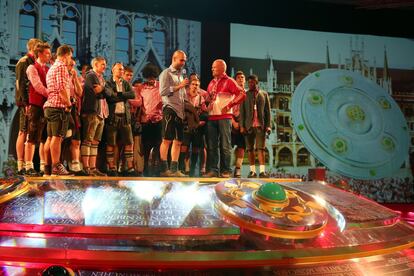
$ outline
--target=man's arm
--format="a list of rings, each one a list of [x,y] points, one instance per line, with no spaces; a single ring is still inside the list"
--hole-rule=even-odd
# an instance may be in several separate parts
[[[114,103],[122,101],[123,100],[119,97],[118,96],[117,91],[116,84],[110,80],[107,80],[105,86],[105,90],[104,88],[103,93],[96,95],[97,98],[102,98],[104,95],[108,103]],[[99,95],[99,97],[97,96]]]
[[[29,80],[36,92],[47,98],[48,94],[48,91],[41,81],[35,66],[31,65],[27,68],[26,73]]]
[[[75,89],[74,90],[77,97],[81,98],[83,93],[83,91],[81,83],[78,77],[78,74],[76,70],[74,69],[72,69],[72,81]]]
[[[264,105],[265,103],[264,110],[264,122],[266,131],[271,130],[271,116],[270,101],[269,96],[267,92],[264,92],[265,100]]]
[[[244,89],[237,85],[237,84],[234,79],[230,79],[230,82],[228,86],[229,92],[233,93],[235,96],[235,98],[226,106],[222,109],[222,114],[226,113],[234,106],[243,102],[246,97],[246,95]]]
[[[118,93],[118,96],[121,96],[122,99],[128,99],[128,100],[136,98],[135,97],[135,93],[132,89],[131,85],[127,82],[125,81],[123,82],[124,92]]]
[[[56,80],[58,84],[57,90],[60,91],[59,95],[62,101],[69,107],[71,106],[70,95],[70,90],[69,92],[67,88],[68,86],[68,82],[70,81],[70,77],[66,66],[59,66],[57,69],[58,71],[56,75]]]
[[[139,88],[133,88],[134,92],[135,92],[135,96],[134,99],[130,99],[129,102],[131,106],[135,107],[139,107],[143,105],[143,101],[140,90],[136,90]]]
[[[170,76],[169,75],[167,70],[164,70],[159,77],[160,88],[160,92],[161,96],[170,96],[171,94],[176,92],[187,86],[189,82],[190,81],[186,78],[177,85],[174,86]]]
[[[240,126],[240,132],[243,133],[245,132],[246,124],[245,125],[246,113],[246,106],[245,108],[246,102],[242,102],[240,105],[240,118],[239,122]]]
[[[20,96],[21,98],[22,99],[17,99],[23,101],[21,102],[24,106],[28,105],[28,86],[27,88],[28,83],[28,79],[26,73],[26,71],[28,67],[27,60],[22,60],[21,58],[17,64],[15,69],[16,75],[16,94]],[[29,57],[25,57],[26,59]]]

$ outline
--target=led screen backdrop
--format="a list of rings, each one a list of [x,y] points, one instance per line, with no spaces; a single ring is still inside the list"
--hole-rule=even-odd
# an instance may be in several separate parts
[[[294,130],[291,119],[292,97],[298,84],[307,76],[313,72],[327,68],[336,68],[358,72],[370,81],[375,82],[382,87],[396,100],[407,121],[410,135],[411,143],[404,162],[392,179],[383,179],[372,181],[362,181],[343,177],[328,171],[328,180],[343,185],[349,185],[356,191],[372,197],[377,200],[387,202],[413,200],[412,169],[414,150],[414,56],[414,39],[366,35],[334,33],[254,26],[237,24],[231,24],[231,53],[230,72],[233,76],[238,70],[242,70],[246,75],[253,74],[258,75],[261,88],[269,92],[271,100],[273,128],[272,133],[267,141],[268,167],[278,176],[298,176],[306,178],[308,169],[320,165],[317,159],[311,155]]]

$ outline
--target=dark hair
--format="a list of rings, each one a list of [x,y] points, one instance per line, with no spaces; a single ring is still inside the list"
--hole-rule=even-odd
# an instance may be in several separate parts
[[[133,68],[130,66],[124,66],[124,71],[128,72],[132,72],[133,74]]]
[[[139,79],[137,79],[132,82],[132,86],[136,85],[134,84],[139,84],[143,83],[143,81],[140,77]]]
[[[188,76],[190,77],[194,76],[198,79],[200,79],[198,74],[194,72],[193,72]]]
[[[62,45],[58,47],[57,52],[57,56],[63,56],[68,54],[69,53],[73,53],[73,48],[71,46],[67,45]]]
[[[55,61],[57,57],[57,54],[56,53],[52,53],[51,57],[51,61]]]
[[[142,70],[142,75],[145,79],[152,78],[156,78],[158,77],[160,73],[160,69],[158,67],[151,63],[148,63]]]
[[[27,48],[30,52],[30,50],[34,51],[36,49],[36,45],[43,42],[41,41],[43,40],[41,40],[37,38],[33,38],[29,39],[26,45]]]
[[[249,76],[248,79],[249,80],[254,80],[257,84],[258,82],[258,76],[253,74]]]
[[[86,71],[89,71],[91,68],[92,67],[88,64],[83,64],[81,67],[82,70],[85,66],[86,68],[85,72]]]
[[[42,53],[45,49],[49,49],[51,48],[49,44],[46,42],[41,42],[37,43],[34,50],[34,54],[37,59],[39,53]]]

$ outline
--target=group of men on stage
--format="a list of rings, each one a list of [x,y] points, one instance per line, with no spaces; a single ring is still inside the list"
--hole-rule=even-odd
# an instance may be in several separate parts
[[[219,58],[212,63],[212,79],[206,91],[200,88],[200,78],[193,72],[188,78],[184,69],[187,58],[185,52],[178,50],[173,53],[170,66],[159,74],[158,68],[150,63],[141,71],[145,81],[133,80],[133,69],[118,62],[111,65],[111,76],[105,80],[104,73],[107,67],[105,58],[99,56],[92,59],[90,69],[83,65],[81,75],[77,71],[72,47],[65,45],[59,46],[53,59],[49,44],[34,38],[27,42],[28,53],[17,62],[16,69],[16,103],[19,107],[19,133],[16,143],[18,174],[32,176],[47,175],[112,176],[156,176],[175,177],[194,176],[217,177],[241,177],[241,168],[246,148],[250,165],[249,177],[267,177],[265,166],[265,146],[266,136],[271,130],[270,101],[267,92],[259,89],[257,76],[252,75],[247,78],[248,88],[245,92],[245,75],[240,71],[236,73],[235,80],[226,74],[226,62]],[[33,162],[36,146],[39,147],[40,171],[35,170]],[[232,146],[237,146],[234,173],[231,167]],[[256,173],[254,156],[257,150],[260,172]]]

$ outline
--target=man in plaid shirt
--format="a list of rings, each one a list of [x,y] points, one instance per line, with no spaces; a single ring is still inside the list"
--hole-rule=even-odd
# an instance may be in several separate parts
[[[47,119],[48,123],[47,127],[48,139],[50,139],[50,150],[52,165],[52,175],[69,175],[69,173],[60,161],[61,148],[61,144],[65,136],[68,129],[71,103],[70,100],[70,88],[69,83],[71,79],[68,70],[68,65],[71,61],[73,50],[69,45],[62,45],[57,50],[57,59],[48,72],[46,79],[48,90],[48,98],[44,105],[45,116]],[[45,175],[49,169],[49,163],[45,167]]]

